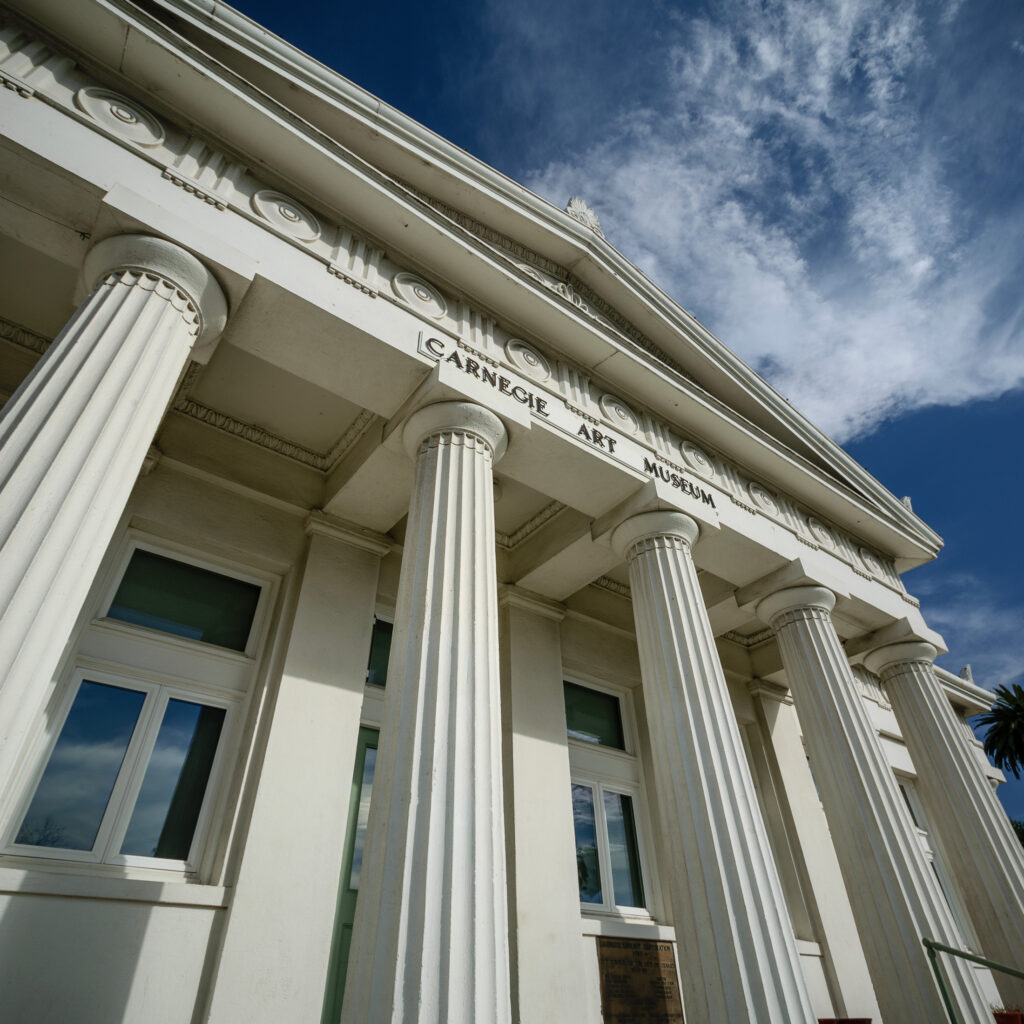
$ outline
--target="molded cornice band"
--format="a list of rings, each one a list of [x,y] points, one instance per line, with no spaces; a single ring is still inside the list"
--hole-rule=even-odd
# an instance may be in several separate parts
[[[756,605],[755,613],[759,619],[773,626],[778,617],[787,612],[806,609],[813,609],[830,613],[836,604],[836,595],[826,588],[819,586],[800,586],[781,590],[763,599]]]
[[[469,434],[483,440],[491,450],[494,464],[502,457],[507,449],[508,434],[501,420],[490,410],[470,402],[452,401],[429,405],[418,410],[411,415],[404,426],[402,436],[405,449],[414,460],[423,441],[431,436],[447,433]]]
[[[228,311],[227,299],[213,274],[201,261],[185,250],[166,240],[144,235],[119,235],[102,240],[89,251],[84,261],[84,275],[87,286],[92,289],[108,274],[118,271],[133,270],[164,279],[184,294],[194,306],[200,320],[196,344],[201,347],[215,340],[225,328]]]

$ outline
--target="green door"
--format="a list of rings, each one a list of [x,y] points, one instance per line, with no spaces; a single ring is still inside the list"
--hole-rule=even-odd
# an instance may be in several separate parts
[[[379,734],[377,730],[364,727],[360,729],[350,801],[344,855],[342,865],[337,908],[322,1019],[322,1024],[337,1024],[340,1018],[359,884],[366,833],[366,826],[372,790]]]

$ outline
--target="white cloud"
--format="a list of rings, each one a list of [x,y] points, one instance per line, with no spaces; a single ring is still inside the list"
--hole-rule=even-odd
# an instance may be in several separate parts
[[[714,20],[676,17],[661,48],[641,56],[646,74],[659,76],[658,100],[643,106],[626,102],[593,142],[526,175],[527,185],[558,204],[577,193],[599,211],[606,237],[813,420],[841,441],[867,431],[887,416],[931,403],[955,404],[1000,393],[1024,382],[1024,351],[1020,293],[1005,288],[1024,262],[1021,207],[982,217],[948,170],[951,143],[935,129],[917,91],[944,71],[926,45],[922,21],[913,5],[871,0],[759,3],[732,0]]]

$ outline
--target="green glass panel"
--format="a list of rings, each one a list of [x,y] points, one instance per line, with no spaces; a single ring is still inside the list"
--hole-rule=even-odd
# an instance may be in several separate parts
[[[388,666],[393,632],[393,624],[379,619],[375,619],[372,633],[370,654],[366,680],[369,684],[382,687],[386,686]]]
[[[565,681],[564,690],[568,734],[570,738],[620,749],[625,747],[619,699],[615,696]]]
[[[601,877],[598,854],[597,836],[594,801],[594,793],[591,787],[573,783],[571,787],[573,817],[576,845],[579,892],[581,902],[595,904],[603,903]]]
[[[372,796],[377,751],[375,747],[366,746],[360,789],[358,800],[351,868],[348,886],[350,890],[357,892],[359,887],[370,805]]]
[[[205,794],[225,716],[225,709],[172,699],[168,703],[121,848],[121,854],[187,860]]]
[[[82,682],[63,725],[60,734],[15,840],[19,844],[74,850],[92,850],[145,699],[145,693],[86,680]]]
[[[246,646],[260,594],[260,586],[147,551],[139,549],[134,552],[107,614],[112,618],[242,652]]]
[[[610,854],[614,900],[616,905],[626,907],[641,907],[645,905],[632,800],[628,795],[606,791],[603,793]]]
[[[366,813],[369,807],[378,742],[378,731],[364,727],[359,730],[359,740],[350,792],[347,830],[340,879],[336,915],[322,1016],[322,1024],[337,1024],[341,1014],[356,906],[365,832]]]

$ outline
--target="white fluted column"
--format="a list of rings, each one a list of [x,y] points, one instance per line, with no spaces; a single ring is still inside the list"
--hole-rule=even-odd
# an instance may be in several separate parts
[[[648,512],[629,519],[615,529],[612,540],[628,561],[644,691],[663,834],[665,866],[677,940],[687,1020],[793,1024],[815,1020],[802,974],[795,941],[691,554],[699,527],[690,517],[674,512]]]
[[[830,616],[836,596],[823,587],[806,586],[783,590],[760,601],[756,613],[774,629],[819,791],[884,1022],[943,1021],[947,1016],[922,943],[923,936],[955,947],[958,943],[955,923],[921,851],[896,784],[864,705]],[[960,960],[945,956],[943,966],[963,1024],[990,1024],[991,1014],[970,966]]]
[[[167,241],[137,235],[108,238],[89,251],[83,271],[91,292],[0,414],[0,775],[6,777],[21,729],[34,717],[166,408],[195,344],[205,345],[218,336],[226,320],[226,299],[211,273],[196,258]]]
[[[867,655],[866,666],[883,680],[911,757],[918,772],[917,789],[935,836],[964,894],[967,909],[984,956],[1008,965],[1024,969],[1024,852],[993,789],[986,780],[934,672],[935,648],[924,642],[890,644]],[[996,972],[992,973],[1005,1005],[1024,1005],[1024,982]]]
[[[506,433],[499,419],[486,409],[466,402],[444,402],[412,414],[403,435],[416,467],[401,573],[386,700],[342,1018],[348,1024],[507,1024],[511,1021],[500,727],[500,689],[492,464],[505,452]]]

